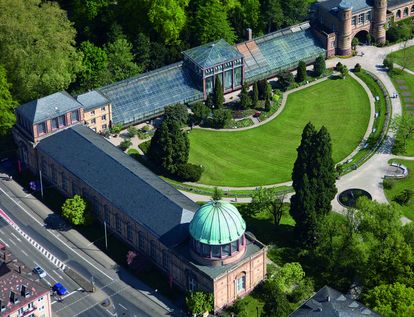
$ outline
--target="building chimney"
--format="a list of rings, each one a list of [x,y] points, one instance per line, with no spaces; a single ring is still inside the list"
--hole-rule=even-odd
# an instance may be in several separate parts
[[[21,288],[21,296],[26,297],[27,297],[31,294],[30,293],[27,288],[26,285],[22,285]]]
[[[327,302],[330,302],[331,301],[331,297],[329,296],[327,296]]]
[[[252,39],[252,30],[251,28],[247,28],[246,31],[246,35],[247,41],[251,41]]]

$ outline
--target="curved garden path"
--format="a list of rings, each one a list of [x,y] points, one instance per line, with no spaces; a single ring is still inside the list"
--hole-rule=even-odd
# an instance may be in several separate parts
[[[392,145],[394,140],[394,132],[389,130],[386,138],[379,150],[367,162],[357,169],[341,177],[337,182],[338,193],[346,189],[357,187],[367,190],[372,195],[373,199],[382,202],[387,202],[382,186],[382,181],[388,167],[388,161],[393,158],[397,158],[414,160],[414,157],[406,157],[396,156],[391,154]],[[403,48],[403,44],[396,44],[392,46],[380,48],[369,46],[358,47],[358,55],[351,58],[334,58],[327,61],[327,67],[333,67],[339,61],[350,69],[354,67],[357,62],[365,69],[373,73],[379,78],[391,96],[396,90],[391,80],[386,72],[382,67],[382,63],[385,57],[390,53],[399,50]],[[402,113],[401,101],[399,97],[391,99],[392,107],[392,118]],[[211,197],[184,192],[182,192],[195,201],[209,200]],[[337,196],[332,202],[333,209],[339,212],[343,212],[344,208],[337,202]],[[239,198],[237,202],[248,202],[249,198]],[[407,47],[414,45],[414,39],[408,41]],[[290,182],[280,184],[271,185],[273,186],[288,185]],[[228,186],[223,189],[233,189]],[[233,201],[234,199],[225,198]]]

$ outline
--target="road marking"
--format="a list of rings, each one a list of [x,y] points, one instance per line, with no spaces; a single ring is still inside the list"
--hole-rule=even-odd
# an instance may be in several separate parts
[[[60,274],[59,275],[57,271],[53,271],[54,273],[55,274],[61,279],[63,280],[64,279]]]
[[[8,244],[4,241],[3,240],[4,243],[7,247],[8,249],[10,247],[9,244]]]
[[[50,288],[52,285],[46,278],[42,278],[49,286]]]
[[[9,242],[16,246],[18,245],[14,242],[14,241],[10,239]]]
[[[24,254],[24,255],[28,257],[28,254],[23,250],[20,251]]]
[[[119,306],[126,310],[129,310],[127,308],[120,303],[118,303]]]
[[[0,229],[0,233],[3,234],[4,234],[3,230]]]
[[[9,233],[14,237],[20,242],[21,242],[21,239],[16,236],[13,232]]]
[[[62,300],[67,298],[77,292],[83,289],[81,288],[79,288],[67,294],[60,298],[62,299]],[[51,303],[52,305],[56,303],[57,302],[59,301],[56,300]]]
[[[83,260],[113,282],[114,279],[104,272],[99,268],[84,257],[81,255],[55,234],[49,230],[47,228],[46,230],[64,245]],[[22,210],[30,217],[41,226],[45,226],[29,212],[26,209],[19,205],[20,204],[5,191],[1,188],[0,189],[1,193],[2,192]]]

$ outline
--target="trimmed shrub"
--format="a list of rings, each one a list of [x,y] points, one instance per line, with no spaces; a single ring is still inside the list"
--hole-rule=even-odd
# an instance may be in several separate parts
[[[335,67],[335,70],[339,72],[340,72],[343,67],[343,64],[340,62],[338,62]]]
[[[395,180],[389,178],[385,178],[383,181],[383,188],[389,190],[393,188],[395,184]]]
[[[192,164],[190,163],[186,163],[188,164],[183,164],[179,165],[175,174],[175,175],[179,180],[184,181],[188,181],[195,182],[199,180],[200,179],[203,172],[203,168],[199,165]]]
[[[129,137],[132,138],[138,134],[138,130],[137,128],[133,126],[129,126],[127,130]]]
[[[360,72],[362,68],[360,64],[358,62],[354,67],[354,72]]]
[[[408,205],[408,204],[413,196],[414,195],[414,191],[410,189],[404,189],[404,190],[399,193],[399,194],[395,196],[393,200],[399,204],[400,205]]]
[[[131,140],[130,139],[126,139],[124,140],[120,143],[119,148],[123,151],[127,150],[132,144]]]
[[[149,141],[146,141],[142,143],[140,143],[138,147],[142,150],[144,154],[147,154],[151,143],[151,140],[147,140]]]

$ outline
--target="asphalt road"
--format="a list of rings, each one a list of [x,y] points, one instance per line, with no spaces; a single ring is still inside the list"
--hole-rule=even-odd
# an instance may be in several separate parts
[[[139,284],[133,277],[129,282],[125,277],[121,280],[116,269],[110,270],[105,268],[83,253],[69,246],[64,240],[59,238],[59,234],[45,227],[22,202],[20,198],[12,194],[5,185],[3,179],[0,183],[0,208],[27,234],[65,264],[80,273],[86,278],[92,278],[97,289],[95,293],[82,292],[77,284],[63,272],[59,269],[3,219],[0,222],[0,238],[19,259],[30,269],[39,264],[49,275],[40,281],[44,286],[49,287],[57,282],[61,282],[68,290],[68,295],[64,297],[62,301],[52,300],[52,310],[56,316],[68,317],[79,316],[144,316],[163,316],[170,315],[168,311],[131,286]],[[105,307],[102,304],[105,299],[109,299],[109,305]]]

